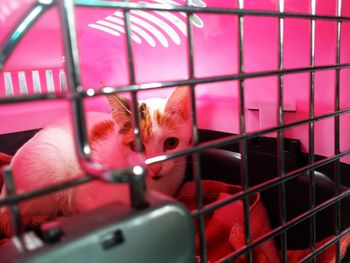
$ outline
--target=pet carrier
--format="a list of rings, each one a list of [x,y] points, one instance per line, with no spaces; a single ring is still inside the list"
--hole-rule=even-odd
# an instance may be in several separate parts
[[[297,262],[348,262],[350,200],[349,117],[350,52],[347,47],[350,42],[350,2],[343,0],[261,0],[257,1],[171,0],[123,1],[48,0],[0,0],[0,164],[3,168],[0,182],[6,186],[7,196],[0,200],[0,206],[9,208],[9,217],[2,216],[0,226],[3,231],[0,250],[3,262],[81,262]],[[136,150],[142,150],[141,128],[137,100],[166,96],[173,87],[188,88],[190,92],[192,141],[186,149],[139,160],[126,167],[110,170],[91,162],[85,119],[88,111],[110,112],[104,95],[122,93],[131,98]],[[86,176],[46,188],[24,193],[16,191],[10,166],[11,156],[46,125],[65,115],[71,116],[74,129],[76,154]],[[75,216],[21,216],[21,202],[88,183],[94,180],[130,185],[131,207],[116,202]],[[186,173],[180,188],[171,198],[145,189],[145,177],[150,166],[181,157],[187,157]]]

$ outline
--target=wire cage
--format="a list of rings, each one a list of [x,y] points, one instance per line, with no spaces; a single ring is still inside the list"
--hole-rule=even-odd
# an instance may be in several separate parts
[[[187,149],[153,157],[146,161],[148,165],[184,156],[189,158],[183,188],[191,194],[193,202],[189,207],[196,231],[195,237],[188,235],[196,251],[191,261],[207,262],[346,262],[350,217],[348,210],[350,181],[347,175],[350,170],[348,129],[350,125],[349,115],[350,54],[346,47],[350,40],[350,1],[300,1],[278,0],[254,1],[212,1],[206,0],[168,1],[87,1],[81,0],[23,1],[21,11],[9,18],[11,5],[0,8],[0,21],[11,20],[10,25],[3,23],[0,63],[1,67],[0,102],[2,123],[0,129],[0,151],[13,154],[43,126],[61,115],[70,114],[73,121],[76,153],[86,177],[26,193],[17,193],[11,178],[11,168],[2,169],[8,196],[0,200],[0,206],[10,206],[15,237],[20,238],[23,226],[17,206],[21,202],[39,196],[88,183],[102,175],[118,182],[129,182],[131,191],[131,206],[142,211],[146,202],[143,164],[114,171],[107,171],[91,163],[85,120],[86,110],[101,110],[99,98],[111,93],[128,93],[132,100],[136,148],[142,150],[142,145],[137,100],[141,97],[164,96],[171,87],[188,86],[190,91],[192,127],[192,144]],[[37,25],[40,21],[48,27],[39,31]],[[180,203],[189,196],[184,195],[175,197]],[[109,40],[106,35],[118,38],[119,44]],[[38,114],[37,120],[25,121],[34,114]],[[12,1],[13,11],[19,8],[16,1]],[[94,30],[92,36],[80,28]],[[30,46],[36,39],[40,39],[40,44]],[[114,241],[121,239],[119,231]],[[37,60],[38,52],[45,54]],[[192,227],[184,228],[190,233]]]

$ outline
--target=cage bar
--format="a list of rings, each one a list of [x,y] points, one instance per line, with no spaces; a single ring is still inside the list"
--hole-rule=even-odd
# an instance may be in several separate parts
[[[191,13],[202,13],[242,15],[260,16],[275,17],[288,17],[293,18],[312,19],[345,21],[350,20],[350,17],[345,16],[339,17],[327,15],[314,15],[302,13],[292,12],[278,12],[263,10],[252,10],[236,8],[223,8],[205,7],[187,6],[183,6],[168,4],[167,5],[147,3],[146,5],[139,3],[114,2],[99,0],[94,1],[76,0],[76,5],[80,6],[93,7],[114,8],[118,8],[132,10],[143,10],[162,11],[166,11]]]
[[[282,128],[277,134],[278,146],[277,151],[278,169],[278,177],[282,177],[285,176],[285,169],[284,146],[284,131]],[[279,16],[278,25],[278,60],[279,70],[283,71],[284,67],[284,55],[284,18]],[[283,80],[283,75],[281,74],[278,79],[278,99],[277,97],[278,105],[277,115],[278,117],[278,125],[283,127],[284,123],[284,117],[283,108],[284,96],[283,87],[284,89]],[[279,186],[280,210],[280,214],[281,218],[280,220],[282,227],[286,222],[287,213],[286,200],[286,185],[282,182]],[[281,236],[281,258],[282,262],[287,262],[287,232],[283,232]],[[278,11],[283,14],[284,11],[284,0],[279,0],[278,5]]]
[[[186,25],[187,24],[186,31],[187,29],[187,43],[188,77],[192,79],[195,75],[194,68],[195,68],[194,61],[194,42],[192,20],[193,22],[193,13],[187,13]],[[192,154],[193,164],[193,170],[194,178],[196,186],[196,195],[197,209],[201,209],[204,205],[204,200],[201,180],[202,178],[201,173],[200,162],[201,162],[199,153],[197,152]],[[193,146],[199,145],[199,139],[197,121],[196,107],[195,92],[195,84],[190,84],[191,111],[192,125],[192,136]],[[200,251],[200,257],[203,262],[207,262],[207,248],[205,232],[205,220],[204,215],[199,215],[198,219],[199,227]],[[186,0],[186,6],[192,6],[192,0]]]
[[[335,115],[334,122],[334,154],[340,154],[340,117]],[[336,160],[334,164],[334,171],[335,188],[334,190],[336,196],[340,193],[341,176],[340,178],[340,160]],[[336,69],[335,74],[336,72],[335,89],[335,111],[340,109],[340,69]],[[341,34],[341,21],[337,21],[336,42],[336,64],[340,64],[340,60],[341,56],[340,52]],[[335,215],[334,213],[335,221],[335,235],[338,236],[340,232],[341,222],[341,203],[337,202],[335,206]],[[340,238],[336,243],[336,262],[341,262],[340,247]],[[337,0],[337,6],[336,15],[340,18],[342,11],[342,0]]]
[[[134,85],[136,83],[135,70],[133,49],[131,35],[131,29],[130,14],[128,10],[123,10],[124,23],[125,27],[126,38],[127,52],[128,63],[129,75],[129,81],[130,85]],[[147,204],[144,193],[146,189],[146,182],[144,177],[142,177],[137,180],[139,181],[130,180],[129,184],[130,188],[130,193],[131,203],[133,207],[138,208],[144,208]],[[134,128],[134,133],[136,145],[136,151],[141,153],[143,148],[142,143],[140,126],[140,122],[138,110],[137,95],[137,91],[131,91],[131,99],[132,104],[131,106],[133,118]],[[124,2],[129,2],[128,0]]]
[[[137,90],[149,90],[169,87],[190,85],[211,83],[238,80],[257,78],[292,74],[305,73],[315,71],[320,71],[341,69],[350,68],[350,62],[337,65],[326,65],[311,67],[304,67],[281,70],[275,70],[229,75],[201,78],[194,78],[186,80],[181,80],[158,83],[146,83],[134,85],[127,85],[112,87],[105,87],[104,89],[98,90],[91,94],[87,92],[90,88],[86,90],[77,91],[77,95],[83,97],[92,97],[114,93],[118,93],[129,92]],[[64,93],[50,93],[19,96],[8,97],[0,98],[0,104],[8,104],[42,100],[56,100],[69,98],[69,94],[68,96]]]
[[[315,93],[315,71],[311,71],[310,74],[309,104],[309,115],[310,119],[314,118],[315,114],[314,115]],[[315,32],[316,22],[314,18],[310,22],[310,63],[311,67],[315,67]],[[314,122],[310,120],[309,125],[309,163],[311,164],[315,162],[315,158],[314,149],[315,148],[314,141],[315,132],[314,129]],[[309,190],[310,194],[309,201],[309,207],[314,209],[316,200],[315,185],[315,177],[314,170],[309,170]],[[316,248],[316,217],[312,216],[310,220],[310,243],[313,252]],[[316,11],[316,0],[311,0],[310,5],[310,11],[311,15],[315,15]],[[316,258],[312,258],[312,262],[315,262]]]
[[[96,175],[108,172],[90,161],[90,147],[88,143],[83,103],[84,98],[123,92],[131,92],[135,137],[137,152],[143,152],[137,101],[139,91],[189,85],[191,94],[191,100],[193,147],[185,150],[148,159],[147,164],[160,162],[191,154],[194,162],[193,170],[196,187],[197,209],[191,212],[194,219],[199,221],[200,246],[200,255],[203,262],[207,261],[208,248],[205,233],[205,215],[236,201],[243,200],[244,215],[245,246],[221,258],[219,262],[228,262],[246,254],[249,262],[253,262],[253,249],[269,239],[281,238],[281,262],[287,262],[287,230],[304,221],[310,221],[310,241],[312,253],[303,258],[301,262],[316,261],[316,257],[332,245],[336,244],[336,261],[340,263],[340,239],[349,233],[350,229],[341,230],[341,201],[350,196],[350,189],[341,193],[340,159],[350,154],[350,150],[340,151],[340,117],[350,113],[350,108],[340,109],[340,75],[343,69],[350,68],[350,63],[341,63],[340,47],[342,22],[350,22],[350,17],[342,16],[342,0],[337,0],[336,16],[316,14],[316,0],[311,0],[309,14],[302,13],[284,12],[285,0],[278,0],[278,11],[249,10],[244,8],[244,0],[237,0],[238,8],[205,8],[193,6],[192,0],[187,0],[185,6],[135,3],[127,1],[120,2],[102,1],[82,1],[65,0],[59,1],[62,26],[65,38],[65,51],[67,55],[68,79],[67,89],[59,94],[50,93],[0,98],[0,105],[41,100],[69,100],[72,106],[77,152],[83,167],[87,171],[88,176],[61,184],[23,194],[13,194],[0,201],[0,206],[7,205],[11,206],[16,236],[20,235],[20,220],[18,212],[18,203],[32,198],[89,182],[96,179]],[[75,19],[74,6],[120,8],[124,15],[129,76],[129,85],[109,87],[90,93],[81,88],[77,39],[75,28]],[[170,81],[159,83],[138,83],[135,76],[134,53],[132,39],[130,13],[133,10],[181,12],[186,13],[188,79]],[[195,13],[220,15],[225,14],[234,15],[238,20],[239,72],[235,74],[197,78],[195,74],[193,30],[192,19]],[[213,83],[233,80],[239,81],[239,134],[201,143],[199,138],[196,108],[196,92],[194,87],[198,84]],[[241,157],[241,177],[242,192],[225,199],[205,205],[201,181],[202,177],[200,153],[204,150],[228,145],[239,142]],[[244,20],[246,16],[274,17],[278,19],[278,69],[245,73]],[[277,118],[277,126],[247,133],[246,127],[245,80],[269,76],[278,77]],[[277,131],[277,149],[278,177],[253,186],[248,185],[248,156],[247,141]],[[279,187],[280,219],[280,226],[252,241],[251,232],[251,222],[249,208],[249,196],[267,190],[273,187]],[[304,19],[310,23],[310,66],[284,69],[284,40],[285,18]],[[310,73],[309,91],[309,117],[286,125],[284,118],[284,75],[300,73]],[[308,165],[286,172],[285,161],[285,130],[307,124],[309,135]],[[318,20],[333,22],[337,24],[336,47],[336,64],[315,66],[315,48],[316,24]],[[290,220],[287,220],[286,195],[286,183],[304,173],[309,174],[309,210]],[[336,72],[335,87],[334,112],[315,116],[315,73],[332,69]],[[9,56],[23,36],[42,14],[52,6],[52,2],[38,1],[17,26],[17,30],[10,34],[1,47],[0,68],[2,68]],[[334,118],[334,154],[317,162],[315,151],[315,123],[319,121]],[[316,192],[315,169],[334,163],[335,196],[316,206]],[[321,247],[316,248],[316,215],[330,206],[335,206],[335,237]],[[145,183],[143,173],[134,181],[130,180],[130,176],[135,174],[129,169],[113,171],[116,181],[129,182],[133,193],[132,205],[137,208],[144,207],[145,201],[144,197]],[[35,90],[39,87],[37,83],[40,79],[33,79]],[[13,85],[7,84],[9,94]]]
[[[247,141],[242,139],[239,143],[240,152],[241,156],[241,161],[240,165],[241,169],[240,174],[242,189],[244,191],[249,188],[248,181],[249,173],[248,168]],[[239,53],[238,59],[239,67],[239,73],[243,73],[245,71],[244,64],[244,17],[240,15],[238,17],[238,31]],[[239,100],[240,104],[239,113],[239,126],[240,134],[246,134],[245,106],[244,83],[244,79],[239,80]],[[249,196],[247,196],[242,199],[243,203],[244,215],[244,222],[245,244],[248,245],[251,243],[251,221],[250,217]],[[253,258],[252,251],[249,250],[247,254],[247,262],[253,262]],[[237,2],[239,9],[244,9],[244,0],[238,0]]]
[[[16,237],[19,238],[23,231],[21,222],[20,218],[19,207],[17,203],[14,203],[9,205],[10,215],[12,227],[13,232]],[[6,192],[7,192],[9,196],[14,196],[16,195],[16,191],[14,182],[11,169],[8,165],[7,167],[4,168],[3,172],[4,176],[4,180],[6,184]]]

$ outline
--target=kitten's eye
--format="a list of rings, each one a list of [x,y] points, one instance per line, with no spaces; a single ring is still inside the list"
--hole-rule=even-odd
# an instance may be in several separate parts
[[[129,148],[134,152],[136,152],[136,146],[134,141],[133,141],[129,143]],[[145,150],[145,147],[142,143],[142,152],[146,151]]]
[[[164,151],[173,149],[177,147],[179,142],[179,139],[175,137],[171,137],[167,138],[164,142]]]

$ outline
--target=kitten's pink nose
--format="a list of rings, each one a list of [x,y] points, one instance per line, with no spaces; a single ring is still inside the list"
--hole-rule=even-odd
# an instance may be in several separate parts
[[[162,168],[162,164],[157,163],[155,164],[151,164],[150,163],[149,168],[151,172],[152,170],[153,176],[157,176],[160,172]]]

